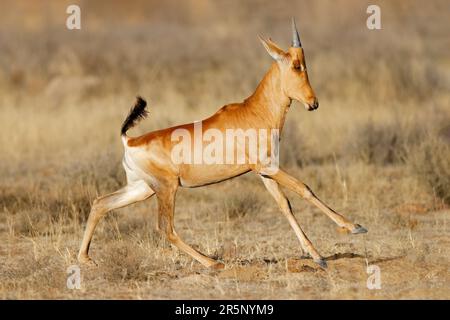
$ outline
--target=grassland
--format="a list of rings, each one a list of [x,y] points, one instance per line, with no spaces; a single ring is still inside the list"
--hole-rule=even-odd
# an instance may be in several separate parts
[[[382,30],[372,32],[365,27],[367,1],[203,1],[128,1],[126,6],[120,1],[82,2],[82,30],[69,32],[65,27],[65,7],[75,1],[2,1],[0,12],[0,274],[0,299],[74,298],[177,299],[181,298],[298,299],[357,299],[450,298],[450,55],[450,42],[446,1],[429,1],[425,7],[420,1],[379,1],[382,11]],[[82,290],[70,290],[66,288],[67,267],[76,263],[76,256],[92,200],[97,196],[114,191],[126,183],[121,165],[122,149],[118,128],[138,93],[149,100],[150,118],[131,131],[132,135],[206,117],[225,104],[249,96],[272,62],[257,38],[258,34],[270,37],[286,48],[290,43],[289,18],[295,12],[305,50],[311,83],[321,103],[316,112],[306,112],[300,104],[293,103],[283,135],[281,161],[286,170],[307,184],[331,206],[370,230],[366,235],[351,236],[336,227],[328,218],[292,193],[288,193],[297,218],[316,247],[328,260],[329,268],[324,272],[303,255],[296,237],[257,177],[250,175],[199,189],[182,189],[177,195],[176,228],[185,241],[202,251],[227,263],[224,271],[210,271],[177,250],[155,231],[156,213],[155,199],[112,212],[98,226],[91,248],[92,257],[100,263],[97,268],[82,267]],[[373,264],[380,266],[382,289],[368,290],[366,267]]]

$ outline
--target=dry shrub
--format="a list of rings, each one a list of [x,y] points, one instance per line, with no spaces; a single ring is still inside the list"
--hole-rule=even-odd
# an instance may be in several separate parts
[[[292,167],[303,167],[308,161],[304,155],[309,153],[307,152],[307,148],[303,140],[303,137],[295,124],[288,120],[282,134],[282,142],[280,145],[280,162],[281,166]]]
[[[280,163],[281,167],[293,168],[297,167],[302,168],[309,165],[316,164],[320,164],[333,163],[334,159],[334,154],[323,154],[321,148],[308,142],[308,137],[298,126],[294,119],[290,120],[288,119],[282,133],[280,148]]]
[[[356,128],[348,139],[343,151],[344,157],[353,160],[362,160],[365,164],[386,165],[404,162],[408,149],[412,145],[419,144],[422,138],[424,129],[419,126],[414,125],[406,126],[396,122],[387,124],[376,122],[371,120],[366,123]]]
[[[431,192],[448,204],[450,204],[450,145],[442,139],[431,135],[419,145],[412,149],[408,157],[408,163],[412,174],[413,174],[423,183],[429,188]]]
[[[233,191],[224,198],[223,203],[223,207],[227,217],[230,219],[234,219],[238,218],[243,217],[248,214],[261,210],[262,205],[261,201],[255,192],[247,191],[239,190],[241,191]]]
[[[145,263],[146,259],[145,252],[139,247],[121,242],[115,242],[105,247],[105,257],[107,257],[105,262],[106,277],[110,280],[143,280],[143,281],[147,280],[146,267]]]
[[[315,73],[321,72],[320,68],[326,68],[327,77],[318,82],[316,87],[321,96],[344,98],[352,98],[356,96],[377,103],[384,104],[388,101],[428,101],[433,94],[435,89],[441,89],[441,76],[438,69],[429,57],[419,59],[413,54],[397,46],[396,53],[392,51],[386,52],[386,47],[372,47],[360,48],[360,55],[353,55],[349,48],[341,48],[344,58],[335,62],[336,55],[328,55],[323,52],[319,51],[319,57],[315,58],[321,65],[315,66]],[[330,69],[328,65],[338,65],[342,64],[342,68],[338,67]],[[373,90],[367,88],[377,88]]]

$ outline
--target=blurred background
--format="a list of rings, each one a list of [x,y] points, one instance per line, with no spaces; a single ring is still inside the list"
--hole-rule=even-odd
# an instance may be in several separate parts
[[[390,125],[397,130],[397,122],[417,120],[424,123],[420,113],[441,120],[448,109],[448,91],[450,80],[450,40],[447,21],[449,6],[448,1],[431,1],[425,6],[419,1],[378,1],[382,15],[382,30],[368,30],[366,25],[368,1],[212,1],[202,0],[180,1],[89,1],[5,1],[1,2],[0,19],[0,103],[2,115],[2,155],[17,161],[31,156],[35,161],[49,155],[38,151],[46,148],[53,154],[68,151],[64,146],[70,144],[70,152],[93,153],[99,141],[108,149],[112,143],[121,146],[115,132],[137,93],[150,100],[151,120],[141,127],[147,130],[203,118],[227,103],[241,100],[250,95],[272,62],[257,39],[258,34],[271,38],[286,50],[290,44],[290,16],[297,18],[313,86],[322,104],[318,113],[306,113],[295,105],[289,116],[292,131],[299,132],[304,148],[319,149],[303,152],[304,161],[311,157],[323,157],[333,153],[346,153],[345,147],[358,137],[349,132],[353,129],[385,131],[379,134],[402,134],[388,131]],[[68,4],[78,4],[81,8],[82,30],[68,30],[65,26]],[[379,119],[383,128],[371,128],[370,124]]]
[[[252,93],[272,62],[256,36],[270,37],[285,50],[291,44],[290,17],[295,16],[304,49],[311,83],[320,102],[320,109],[307,113],[299,103],[292,104],[283,136],[281,162],[292,173],[306,182],[334,207],[348,211],[374,228],[380,226],[379,240],[394,230],[413,230],[420,222],[410,214],[440,211],[450,204],[450,66],[449,1],[406,1],[322,0],[315,1],[197,0],[173,1],[107,0],[85,1],[23,1],[2,0],[0,4],[0,233],[18,248],[17,234],[37,241],[47,234],[68,245],[63,264],[73,260],[91,202],[97,195],[112,192],[125,183],[121,160],[123,147],[119,135],[120,126],[138,93],[148,100],[150,117],[131,131],[131,135],[205,118],[227,103],[241,101]],[[229,213],[227,222],[236,216],[253,222],[251,212],[261,210],[245,204],[249,198],[267,202],[258,180],[243,178],[240,182],[248,192],[236,193],[228,184],[180,196],[188,211],[181,214],[180,229],[191,228],[189,221],[203,210],[206,224],[221,219],[210,215],[223,209]],[[116,225],[108,224],[99,231],[105,241],[117,240],[117,229],[144,233],[153,228],[126,218]],[[68,30],[66,7],[75,3],[81,7],[81,30]],[[366,28],[367,8],[372,3],[381,7],[381,31]],[[210,254],[217,243],[232,235],[220,230],[218,239],[190,237]],[[16,297],[10,289],[17,287],[16,275],[3,281],[3,296]],[[396,250],[405,250],[403,236],[395,237]],[[144,206],[134,210],[146,217],[151,214]],[[243,244],[242,252],[260,252],[253,247]],[[314,216],[305,222],[318,225],[323,220]],[[430,237],[431,224],[419,234]],[[18,261],[9,261],[10,274]],[[212,199],[224,206],[211,208]],[[47,252],[48,243],[42,243],[42,252]],[[41,253],[45,259],[52,259],[51,254]],[[224,193],[232,199],[224,204]],[[154,250],[160,245],[149,240]],[[227,192],[213,196],[218,189]],[[422,254],[430,250],[419,246]],[[323,243],[326,252],[334,251]],[[34,274],[32,270],[21,271],[25,274]]]

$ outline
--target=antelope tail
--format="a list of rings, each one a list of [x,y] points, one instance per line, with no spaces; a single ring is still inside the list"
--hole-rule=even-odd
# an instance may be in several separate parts
[[[125,137],[128,130],[138,124],[139,121],[147,117],[148,113],[146,109],[147,104],[146,102],[142,97],[138,96],[136,99],[135,105],[132,107],[127,117],[123,123],[121,129],[121,133],[122,137]]]

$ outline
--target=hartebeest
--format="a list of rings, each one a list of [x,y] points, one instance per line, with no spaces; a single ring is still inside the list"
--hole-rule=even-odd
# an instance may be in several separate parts
[[[136,125],[139,120],[146,117],[146,102],[139,96],[135,105],[122,125],[121,131],[124,148],[123,166],[126,172],[127,184],[124,188],[95,200],[91,209],[78,257],[81,263],[93,263],[88,254],[89,247],[94,230],[100,219],[109,211],[147,199],[156,194],[158,205],[158,218],[157,229],[165,234],[171,243],[197,260],[206,267],[223,268],[224,264],[202,254],[184,242],[174,230],[174,218],[175,196],[179,187],[198,187],[226,180],[251,171],[259,175],[268,191],[275,199],[297,236],[303,249],[322,267],[326,268],[326,262],[314,247],[297,222],[293,214],[288,200],[279,186],[285,187],[293,191],[316,206],[338,225],[354,234],[368,232],[362,226],[353,223],[330,208],[315,196],[309,187],[280,169],[275,171],[269,170],[263,162],[239,164],[209,164],[175,163],[170,155],[175,142],[170,138],[175,129],[183,129],[193,133],[195,124],[191,123],[156,131],[137,137],[130,137],[126,135],[127,130]],[[308,111],[317,110],[319,103],[309,82],[304,54],[294,20],[292,18],[292,29],[293,35],[292,46],[285,52],[271,40],[260,39],[270,56],[275,60],[253,94],[242,102],[225,105],[212,116],[202,121],[202,130],[214,129],[219,132],[232,128],[245,130],[249,128],[282,130],[286,115],[293,99],[303,103]]]

